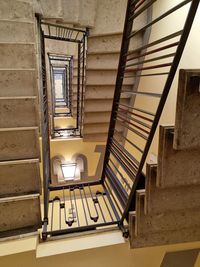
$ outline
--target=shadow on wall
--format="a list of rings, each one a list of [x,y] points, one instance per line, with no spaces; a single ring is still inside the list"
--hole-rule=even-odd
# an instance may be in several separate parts
[[[65,158],[61,155],[58,155],[52,158],[52,185],[54,186],[58,185],[79,184],[87,182],[91,182],[98,181],[101,177],[104,158],[105,150],[105,145],[97,145],[95,148],[94,152],[99,153],[100,153],[100,157],[97,166],[95,174],[92,176],[88,176],[88,160],[86,156],[82,154],[77,153],[72,156],[70,162],[66,162]],[[61,166],[61,165],[65,164],[69,164],[67,163],[76,163],[77,167],[79,171],[75,173],[74,178],[73,180],[65,180]]]

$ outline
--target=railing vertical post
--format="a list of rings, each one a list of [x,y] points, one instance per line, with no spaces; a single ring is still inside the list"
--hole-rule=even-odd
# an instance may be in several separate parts
[[[82,55],[83,59],[82,57],[82,83],[81,88],[82,86],[81,93],[81,103],[80,114],[81,112],[80,117],[80,136],[82,136],[82,132],[83,120],[83,106],[84,96],[85,76],[85,38],[86,38],[84,34],[83,40]]]
[[[69,111],[71,115],[72,113],[72,107],[71,109],[72,101],[72,76],[73,62],[73,56],[72,56],[70,61],[69,62]]]
[[[132,5],[131,7],[132,1],[128,0],[126,14],[123,34],[121,47],[120,56],[117,75],[116,81],[115,90],[113,101],[110,123],[107,141],[106,148],[104,163],[102,175],[102,180],[106,179],[105,178],[105,169],[108,163],[110,154],[109,148],[112,141],[113,136],[116,123],[116,112],[118,108],[118,103],[120,99],[121,92],[121,88],[123,83],[123,73],[125,69],[125,65],[127,57],[127,53],[129,48],[130,39],[127,37],[131,34],[133,23],[133,19],[129,20],[129,18],[134,7]]]
[[[46,239],[46,233],[48,221],[48,213],[49,193],[49,189],[48,189],[51,177],[50,160],[50,149],[49,128],[49,120],[48,99],[48,95],[47,86],[46,75],[45,48],[44,34],[41,28],[41,21],[39,16],[38,19],[38,24],[40,33],[40,37],[41,59],[42,80],[41,89],[41,97],[42,95],[41,102],[41,117],[42,121],[41,125],[42,133],[42,148],[43,170],[43,184],[44,206],[44,227],[43,238]]]
[[[81,77],[80,79],[81,73],[80,74],[81,70],[81,43],[78,43],[78,66],[77,73],[78,71],[77,75],[78,73],[77,78],[77,124],[76,126],[77,130],[78,130],[80,126],[80,120],[79,122],[80,118],[79,117],[80,113],[79,115],[80,109],[80,87]]]

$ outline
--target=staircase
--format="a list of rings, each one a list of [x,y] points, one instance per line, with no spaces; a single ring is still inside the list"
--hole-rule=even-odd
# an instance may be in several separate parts
[[[159,138],[158,160],[158,164],[147,164],[146,171],[146,179],[145,190],[138,190],[136,194],[136,210],[129,215],[130,229],[130,239],[131,247],[134,248],[163,245],[177,243],[197,241],[200,239],[200,212],[199,214],[200,202],[199,196],[200,192],[200,183],[199,146],[200,148],[199,135],[200,97],[199,95],[200,71],[192,70],[181,70],[179,78],[179,83],[175,126],[161,126]]]
[[[84,121],[84,126],[83,137],[85,141],[101,141],[105,142],[107,140],[108,130],[113,100],[119,59],[122,37],[122,32],[116,32],[114,33],[99,34],[88,36],[88,46],[86,70],[86,89],[85,98]],[[134,85],[134,79],[127,79],[123,87],[124,90],[131,91]],[[131,45],[131,50],[141,45],[142,41],[142,35],[137,37]],[[128,105],[131,98],[129,94],[123,95],[122,103]],[[118,125],[118,132],[122,131]]]
[[[16,235],[35,231],[41,227],[40,206],[40,192],[41,194],[40,181],[39,162],[40,158],[39,145],[39,133],[37,85],[36,52],[36,44],[34,16],[32,7],[30,3],[26,1],[0,0],[0,51],[1,55],[0,68],[0,83],[1,87],[0,92],[0,211],[0,237],[4,237],[12,235]]]

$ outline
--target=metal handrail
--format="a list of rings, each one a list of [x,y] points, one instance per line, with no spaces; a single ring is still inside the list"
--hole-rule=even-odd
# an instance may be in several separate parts
[[[121,213],[120,220],[122,226],[125,218],[126,219],[130,210],[134,210],[135,194],[137,188],[143,174],[142,170],[156,130],[168,95],[173,81],[185,46],[190,32],[197,9],[199,4],[199,0],[185,0],[161,14],[150,22],[148,22],[139,29],[134,31],[134,20],[154,5],[157,0],[128,0],[120,55],[114,96],[107,142],[101,182],[113,193],[113,197],[120,206]],[[177,32],[167,33],[163,36],[146,44],[143,44],[131,50],[130,45],[134,38],[140,34],[144,34],[146,30],[151,29],[152,32],[155,25],[159,25],[159,23],[187,5],[190,4],[183,28]],[[136,90],[124,91],[123,86],[125,80],[131,78],[156,77],[161,76],[166,77],[164,88],[159,93],[152,91],[144,91],[140,88]],[[153,111],[153,107],[149,110],[145,107],[138,107],[137,102],[138,98],[143,99],[149,99],[155,98],[156,107]],[[132,102],[127,104],[122,102],[122,96],[127,93],[132,96]],[[117,127],[117,123],[124,127],[120,132]],[[157,54],[161,52],[166,52],[163,54]],[[157,64],[150,65],[156,61]],[[146,58],[146,56],[151,56],[151,58]],[[166,62],[166,58],[171,60]],[[170,50],[175,49],[175,51]]]

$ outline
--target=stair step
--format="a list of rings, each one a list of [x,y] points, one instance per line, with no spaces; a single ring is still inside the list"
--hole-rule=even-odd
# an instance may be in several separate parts
[[[0,38],[0,42],[15,43],[20,43],[33,42],[35,41],[34,30],[34,25],[33,23],[29,23],[13,21],[1,21],[0,19],[0,33],[1,31]]]
[[[115,85],[110,86],[106,85],[105,86],[99,85],[94,86],[92,85],[87,85],[86,87],[85,98],[88,99],[113,99],[115,87]],[[132,87],[133,86],[123,86],[123,90],[130,91]],[[127,98],[131,97],[130,96],[123,94],[122,97]]]
[[[97,123],[106,123],[104,122],[109,123],[110,121],[110,117],[111,113],[109,112],[85,112],[84,115],[84,124]]]
[[[200,237],[200,232],[199,228],[182,228],[177,230],[169,231],[164,231],[156,233],[148,233],[142,234],[138,236],[135,236],[133,231],[130,229],[134,229],[135,225],[135,215],[133,212],[129,217],[130,239],[129,237],[131,249],[132,248],[137,248],[148,247],[159,246],[164,245],[181,243],[188,242],[192,242],[199,241]]]
[[[117,70],[97,70],[99,71],[91,70],[92,69],[88,70],[86,68],[86,76],[87,74],[86,81],[86,86],[89,85],[115,85],[116,82]],[[130,77],[132,78],[128,78],[124,79],[124,85],[133,85],[135,79],[133,78],[135,77]]]
[[[145,206],[145,210],[147,214],[159,213],[161,211],[165,212],[191,208],[200,207],[200,201],[199,197],[200,193],[200,185],[192,185],[182,186],[167,188],[161,188],[156,186],[157,166],[153,164],[147,164],[146,177],[146,183],[145,187],[146,189]]]
[[[180,70],[179,79],[178,93],[177,100],[176,117],[174,139],[174,148],[179,150],[188,149],[200,148],[200,97],[199,88],[200,74],[200,70],[184,70]]]
[[[101,35],[89,36],[88,41],[88,52],[107,51],[112,51],[119,52],[121,48],[122,37],[122,33],[113,33],[111,34]],[[134,38],[134,42],[131,38],[130,45],[130,49],[134,49],[140,46],[141,46],[141,38],[139,35],[138,38]]]
[[[1,142],[0,149],[0,161],[5,160],[27,159],[38,158],[40,157],[39,146],[39,142],[38,127],[22,127],[18,128],[1,128],[0,131],[0,138]]]
[[[34,18],[33,15],[33,11],[31,3],[19,1],[7,0],[0,0],[0,17],[3,21],[3,19],[8,20],[18,20],[16,21],[31,20],[31,22]]]
[[[108,134],[106,133],[96,133],[92,134],[84,134],[83,137],[83,141],[86,142],[106,142],[107,140],[107,138]]]
[[[120,51],[122,38],[122,33],[116,33],[118,34],[105,35],[101,35],[89,36],[88,41],[88,52],[93,52],[110,50],[115,51]]]
[[[119,58],[119,53],[111,54],[100,54],[96,53],[98,54],[88,54],[87,61],[87,68],[100,68],[104,69],[109,68],[118,68]]]
[[[12,70],[4,69],[5,70],[0,69],[0,84],[1,88],[0,93],[0,97],[4,97],[25,96],[33,96],[37,94],[36,89],[37,85],[35,81],[36,79],[36,72],[34,69],[26,70],[20,69],[16,70]]]
[[[36,97],[0,97],[0,127],[3,128],[28,127],[35,126],[39,125],[38,118],[37,107],[38,101]]]
[[[0,43],[0,52],[1,56],[0,67],[2,69],[18,69],[16,68],[24,69],[28,69],[35,68],[35,49],[34,44],[28,44],[20,43],[16,44],[6,43]]]
[[[159,186],[163,188],[168,187],[174,187],[182,185],[200,184],[200,179],[199,172],[200,174],[199,155],[199,150],[173,150],[173,141],[174,133],[173,135],[174,127],[172,126],[161,126],[160,129],[159,141],[158,162],[157,182],[157,186]]]
[[[40,177],[39,160],[37,159],[29,159],[29,160],[7,161],[0,162],[0,198],[4,197],[29,194],[41,193],[40,184]]]
[[[41,221],[40,202],[39,195],[38,194],[34,195],[29,195],[25,196],[17,197],[6,198],[0,199],[0,211],[1,209],[0,218],[0,237],[12,236],[35,231],[41,227]]]
[[[106,99],[105,100],[101,99],[99,100],[97,99],[93,100],[85,100],[85,112],[104,112],[111,111],[112,109],[112,103],[113,101],[109,99],[110,100]],[[121,102],[123,104],[128,104],[129,99],[122,99]]]
[[[136,218],[135,231],[135,235],[144,235],[150,233],[156,233],[164,231],[171,231],[178,230],[182,228],[199,228],[200,224],[200,218],[199,207],[197,207],[193,209],[186,209],[183,207],[184,208],[180,210],[170,211],[165,213],[162,209],[158,213],[150,214],[152,213],[148,214],[145,215],[144,210],[145,194],[138,192],[137,191],[136,202],[138,202],[136,209]]]

